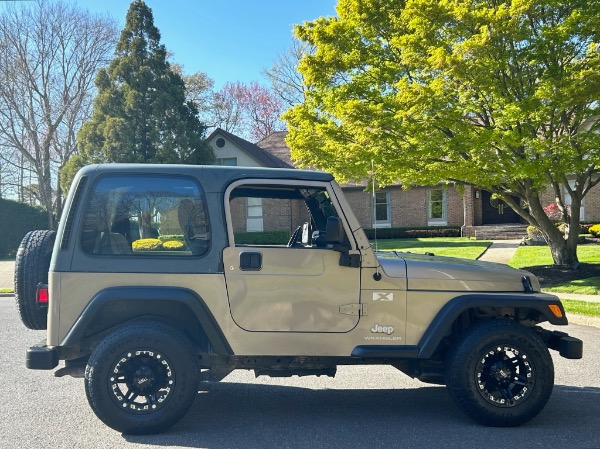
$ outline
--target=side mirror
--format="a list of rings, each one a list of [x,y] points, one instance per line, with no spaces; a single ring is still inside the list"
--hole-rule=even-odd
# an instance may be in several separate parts
[[[343,244],[346,241],[342,223],[338,217],[331,216],[327,218],[326,231],[326,236],[327,244],[332,246],[332,249],[341,253],[339,263],[342,266],[359,268],[361,259],[360,254],[350,254],[349,251],[350,247]]]
[[[342,244],[344,240],[344,235],[343,226],[341,220],[337,217],[331,216],[327,218],[326,229],[326,238],[327,244],[338,245]]]

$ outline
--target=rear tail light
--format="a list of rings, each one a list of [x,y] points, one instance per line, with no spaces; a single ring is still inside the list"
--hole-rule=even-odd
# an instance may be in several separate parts
[[[49,297],[48,285],[46,284],[40,284],[37,286],[36,295],[36,301],[38,305],[42,306],[46,306],[48,305]]]

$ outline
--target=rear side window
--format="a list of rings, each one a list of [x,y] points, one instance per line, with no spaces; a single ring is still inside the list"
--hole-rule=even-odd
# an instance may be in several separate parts
[[[86,207],[81,236],[81,246],[86,253],[96,255],[164,257],[165,256],[199,256],[207,253],[210,242],[210,233],[205,205],[200,187],[192,179],[177,177],[151,176],[128,175],[130,176],[105,176],[95,183],[91,198]]]

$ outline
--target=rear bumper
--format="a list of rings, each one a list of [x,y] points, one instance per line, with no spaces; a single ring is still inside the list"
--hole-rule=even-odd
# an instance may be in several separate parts
[[[567,333],[558,331],[550,331],[545,329],[537,328],[538,331],[549,349],[558,351],[561,356],[568,359],[581,359],[583,354],[583,341],[574,337],[570,337]]]
[[[26,366],[28,369],[45,370],[50,370],[54,368],[58,365],[59,357],[59,353],[56,347],[50,347],[46,345],[46,340],[44,340],[27,349],[26,354]]]

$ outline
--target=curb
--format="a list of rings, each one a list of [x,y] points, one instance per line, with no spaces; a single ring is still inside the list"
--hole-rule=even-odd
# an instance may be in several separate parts
[[[567,317],[569,324],[574,324],[588,326],[598,328],[600,328],[600,317],[590,317],[582,315],[572,314],[567,314]]]

